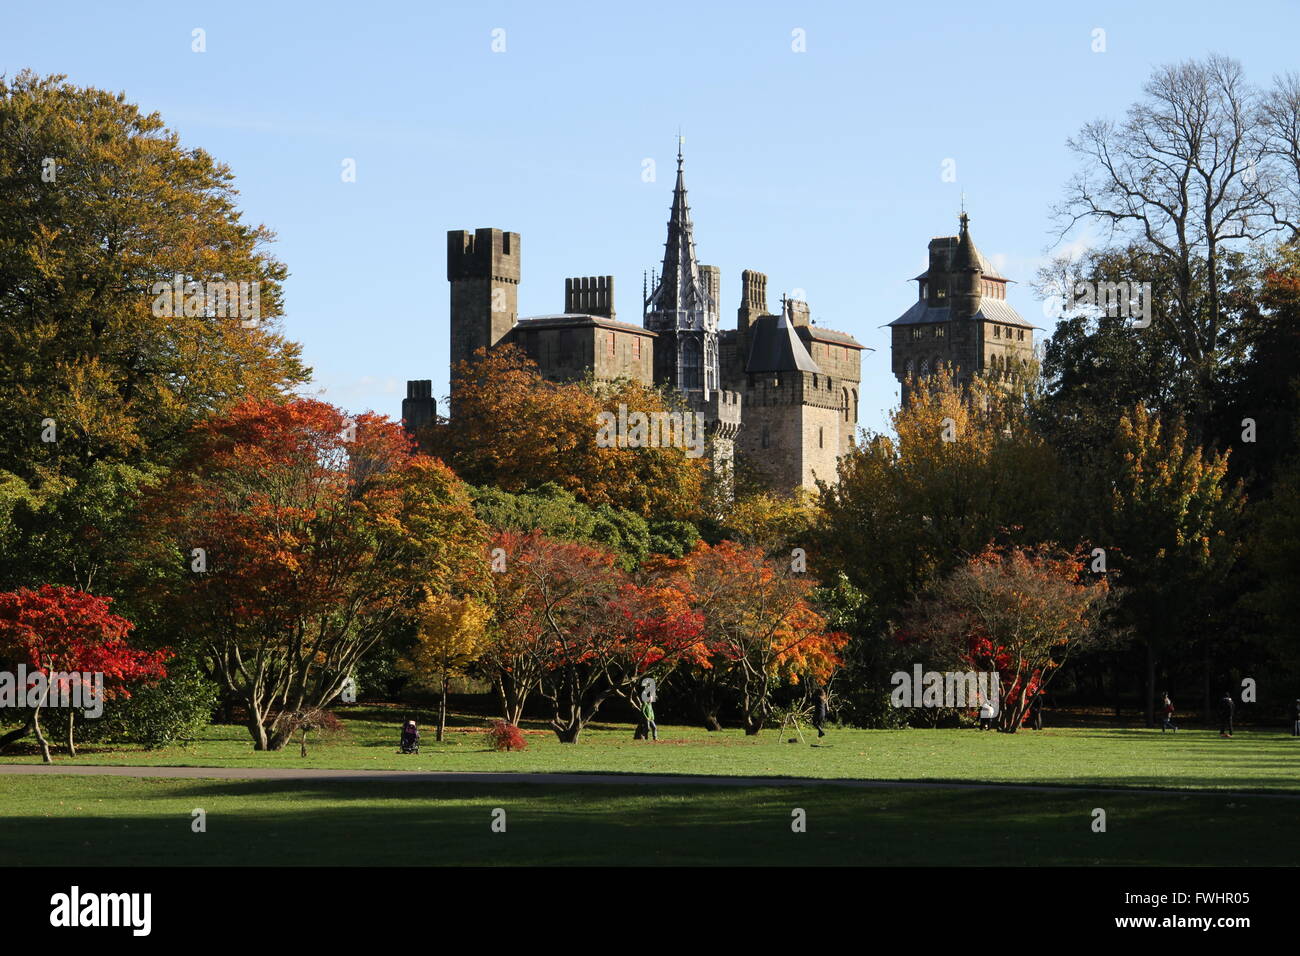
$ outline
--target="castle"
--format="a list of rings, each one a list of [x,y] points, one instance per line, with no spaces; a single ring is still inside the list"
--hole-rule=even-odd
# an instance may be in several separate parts
[[[1008,279],[1000,275],[977,249],[969,233],[969,217],[962,212],[959,235],[931,239],[927,270],[914,278],[918,285],[918,300],[890,324],[892,370],[902,386],[904,402],[913,381],[935,373],[943,364],[951,367],[958,382],[969,381],[972,375],[1004,377],[1033,359],[1033,327],[1006,300]]]
[[[517,305],[520,276],[520,235],[496,229],[448,232],[447,273],[451,288],[451,365],[470,359],[478,349],[513,342],[534,360],[547,380],[573,380],[591,372],[598,381],[623,377],[677,391],[691,410],[704,414],[714,468],[728,468],[736,455],[743,457],[766,485],[784,491],[836,480],[836,462],[855,439],[862,345],[851,336],[814,325],[805,302],[784,298],[777,314],[768,312],[765,274],[744,270],[736,329],[720,328],[721,273],[718,267],[699,264],[679,148],[676,178],[662,263],[650,287],[644,287],[641,325],[616,320],[613,275],[566,278],[563,313],[519,318]],[[410,381],[402,416],[412,430],[435,419],[429,381]],[[453,380],[450,418],[455,419],[456,386]]]
[[[471,359],[477,350],[512,342],[537,363],[544,378],[562,382],[590,375],[602,382],[622,378],[677,391],[690,409],[703,414],[714,468],[728,472],[737,456],[772,490],[787,491],[836,481],[837,461],[855,441],[863,345],[850,335],[816,325],[806,302],[783,297],[777,313],[768,312],[765,274],[743,270],[736,329],[720,328],[721,275],[719,268],[698,262],[679,146],[676,178],[661,268],[643,285],[641,325],[616,320],[613,275],[566,278],[562,313],[519,318],[518,287],[521,275],[519,234],[491,228],[448,231],[447,275],[450,286],[450,358],[452,366]],[[931,239],[928,270],[917,277],[919,300],[892,324],[892,368],[906,392],[911,382],[949,364],[960,379],[1001,370],[1032,357],[1033,329],[1005,300],[1007,282],[974,247],[964,212],[959,236]],[[410,381],[401,414],[413,431],[437,419],[430,380]],[[454,427],[457,382],[452,378],[451,419]]]

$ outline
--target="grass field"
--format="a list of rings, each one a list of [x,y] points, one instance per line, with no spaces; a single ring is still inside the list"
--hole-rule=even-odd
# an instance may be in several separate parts
[[[1008,789],[856,788],[804,784],[740,786],[539,783],[392,781],[189,779],[0,775],[0,865],[80,864],[626,864],[1203,865],[1294,865],[1300,795],[1300,740],[1278,731],[1244,730],[1228,741],[1201,729],[1163,735],[1157,730],[1075,727],[1006,735],[969,730],[833,731],[820,743],[789,744],[775,729],[751,739],[739,732],[664,727],[658,743],[632,741],[629,726],[597,724],[575,745],[562,745],[535,723],[525,752],[495,753],[486,747],[478,718],[460,720],[441,746],[428,734],[417,757],[396,754],[396,729],[403,712],[359,706],[343,712],[348,734],[301,757],[296,743],[279,753],[255,753],[243,727],[212,726],[200,741],[160,750],[87,746],[75,761],[55,752],[59,764],[388,770],[676,774],[1052,785],[1079,788],[1078,793]],[[191,810],[207,811],[208,832],[191,832]],[[791,832],[792,809],[807,811],[807,833]],[[507,833],[491,832],[491,811],[506,809]],[[40,762],[31,749],[0,759],[0,764]],[[1093,809],[1106,810],[1107,832],[1092,832]]]
[[[0,865],[278,865],[723,864],[832,865],[1294,865],[1297,803],[1287,799],[1142,794],[1094,795],[980,790],[850,789],[839,787],[688,788],[429,785],[412,782],[202,781],[60,777],[0,777]],[[1107,833],[1094,833],[1090,827],[1095,806],[1107,811]],[[797,834],[790,829],[794,807],[807,811],[807,831]],[[207,833],[191,832],[191,810],[206,810]],[[506,833],[491,832],[492,809],[506,810]]]
[[[597,724],[575,745],[562,745],[540,724],[529,724],[527,751],[497,754],[486,747],[480,719],[454,726],[446,743],[434,744],[427,722],[420,755],[396,754],[397,729],[404,711],[360,707],[340,710],[348,729],[347,738],[320,746],[309,741],[309,755],[303,759],[296,742],[278,753],[255,753],[244,727],[221,725],[210,727],[202,740],[149,752],[136,747],[85,746],[75,761],[56,751],[55,763],[231,767],[318,767],[378,770],[475,770],[501,772],[624,772],[933,781],[955,780],[1103,787],[1300,791],[1300,740],[1280,731],[1244,730],[1231,739],[1220,739],[1216,732],[1190,729],[1163,735],[1157,730],[1076,727],[1004,734],[967,729],[882,731],[833,729],[817,747],[815,735],[805,728],[806,744],[788,744],[775,728],[752,738],[735,729],[712,733],[694,727],[662,727],[659,742],[634,741],[628,725]],[[0,759],[0,763],[39,763],[33,747]]]

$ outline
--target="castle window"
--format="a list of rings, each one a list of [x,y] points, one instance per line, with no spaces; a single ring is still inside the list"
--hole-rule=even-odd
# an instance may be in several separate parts
[[[911,337],[914,339],[920,339],[922,335],[922,329],[919,327],[915,327],[912,329],[912,333]]]
[[[634,336],[632,343],[632,353],[633,359],[639,360],[641,357],[641,340],[640,336]]]
[[[936,290],[936,298],[940,299],[944,299],[946,296],[946,289],[940,288]]]
[[[926,280],[921,280],[920,285],[920,298],[925,300],[927,293],[927,284]]]
[[[849,399],[849,394],[847,389],[842,389],[842,409],[844,420],[849,421],[850,408]]]
[[[1023,341],[1025,334],[1023,329],[1019,329],[1017,332],[1017,340]]]
[[[929,363],[928,359],[921,359],[919,367],[919,376],[925,376],[929,374]]]
[[[681,387],[688,390],[701,388],[701,360],[699,344],[694,339],[688,339],[683,342],[681,353]]]
[[[943,338],[945,335],[945,331],[944,326],[940,325],[936,325],[934,332],[934,338]]]
[[[612,332],[609,336],[608,353],[610,357],[614,357],[616,353],[616,335]]]
[[[824,448],[824,428],[819,426],[819,432],[818,436],[819,444],[819,448]]]
[[[1001,338],[1001,327],[994,325],[994,338]]]

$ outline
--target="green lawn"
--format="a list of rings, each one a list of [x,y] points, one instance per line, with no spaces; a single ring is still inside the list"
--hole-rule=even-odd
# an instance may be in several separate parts
[[[1278,730],[1241,730],[1233,739],[1220,739],[1216,732],[1188,729],[1172,735],[1144,729],[1071,728],[1003,734],[973,730],[832,730],[819,747],[806,728],[807,744],[790,744],[774,729],[752,739],[735,729],[712,733],[693,728],[663,726],[659,743],[633,741],[628,725],[597,724],[575,745],[562,745],[539,724],[527,724],[529,747],[525,752],[495,753],[486,748],[479,719],[465,718],[443,745],[434,744],[428,728],[418,757],[396,754],[397,729],[405,710],[357,707],[341,711],[349,728],[347,739],[311,748],[304,759],[295,743],[279,753],[254,753],[245,729],[234,726],[212,726],[201,741],[154,751],[131,747],[86,746],[74,762],[56,750],[55,763],[238,767],[298,767],[419,770],[475,770],[517,772],[626,772],[899,780],[953,780],[1111,787],[1300,791],[1300,740]],[[0,762],[40,762],[32,747],[20,754],[0,757]]]
[[[730,788],[436,784],[405,782],[234,781],[0,776],[0,865],[360,865],[632,864],[925,865],[1295,865],[1296,803],[1288,799],[1202,795],[1084,794],[976,790],[857,789],[829,786]],[[1093,808],[1107,810],[1107,833],[1091,832]],[[791,810],[806,810],[807,833],[791,832]],[[191,811],[206,810],[207,833],[191,832]],[[506,833],[491,832],[492,810],[506,810]]]

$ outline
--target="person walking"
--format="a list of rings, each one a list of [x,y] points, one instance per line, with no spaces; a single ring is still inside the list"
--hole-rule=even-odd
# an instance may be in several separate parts
[[[1219,709],[1221,726],[1220,737],[1230,738],[1233,736],[1233,718],[1235,706],[1231,691],[1226,691],[1219,702]]]
[[[997,714],[997,709],[992,700],[981,694],[980,699],[979,717],[981,730],[993,729],[993,721]]]
[[[1043,712],[1045,694],[1041,689],[1037,691],[1032,699],[1030,707],[1031,725],[1035,730],[1041,731],[1043,728]]]
[[[647,733],[652,741],[657,741],[657,727],[652,702],[648,696],[642,700],[641,712],[646,726]]]
[[[1293,736],[1300,736],[1300,698],[1297,698],[1295,703],[1293,715],[1295,719],[1293,723]]]
[[[819,738],[824,737],[825,733],[823,728],[828,716],[828,692],[824,686],[820,686],[815,694],[814,705],[813,725],[816,729]]]
[[[1162,729],[1162,733],[1168,731],[1177,732],[1177,726],[1173,722],[1173,717],[1175,709],[1167,692],[1163,694],[1162,712],[1163,718]]]

